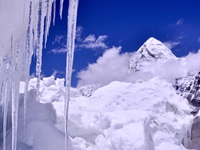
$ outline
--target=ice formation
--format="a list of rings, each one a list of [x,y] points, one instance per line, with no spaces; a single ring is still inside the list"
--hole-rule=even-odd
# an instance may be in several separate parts
[[[40,0],[36,1],[32,0],[9,0],[5,1],[0,1],[0,17],[2,20],[0,24],[1,31],[0,42],[0,82],[1,88],[0,92],[3,115],[3,149],[5,150],[10,148],[13,150],[17,150],[17,139],[18,119],[19,97],[19,84],[20,80],[25,80],[24,105],[24,127],[26,123],[26,105],[28,84],[29,78],[29,70],[31,59],[33,52],[36,56],[36,62],[37,92],[36,96],[39,95],[40,83],[40,77],[42,61],[42,57],[43,41],[44,41],[46,47],[47,38],[51,21],[52,5],[54,5],[53,20],[54,25],[55,24],[56,8],[56,0],[46,0],[48,1]],[[73,37],[68,39],[69,47],[68,48],[73,54],[74,45],[73,41],[75,37],[74,35],[76,26],[76,17],[78,4],[78,0],[70,0],[68,23],[69,25],[68,34]],[[12,117],[12,144],[9,148],[6,143],[6,138],[8,123],[7,119],[10,114]],[[64,0],[60,0],[60,16],[62,19],[62,13]],[[71,68],[72,64],[73,58],[72,53],[68,58],[72,58],[67,62],[71,62],[68,68]],[[37,96],[37,100],[40,100],[38,96]],[[74,5],[76,7],[74,10]],[[69,79],[68,82],[70,84]],[[70,75],[71,73],[67,74]]]
[[[68,148],[68,114],[69,108],[70,92],[71,82],[72,70],[74,54],[75,43],[76,29],[76,24],[77,14],[78,4],[79,0],[70,0],[69,3],[68,20],[68,25],[67,42],[67,46],[66,67],[66,87],[65,94],[66,92],[65,99],[65,105],[64,103],[65,109],[64,113],[65,119],[65,145],[67,150]],[[62,12],[62,6],[60,11]],[[60,1],[63,3],[63,0]]]

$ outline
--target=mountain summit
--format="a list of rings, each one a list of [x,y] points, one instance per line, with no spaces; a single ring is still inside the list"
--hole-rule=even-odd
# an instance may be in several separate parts
[[[144,43],[132,57],[129,63],[129,67],[134,69],[134,71],[137,71],[146,66],[149,66],[150,64],[150,62],[155,62],[159,61],[163,63],[164,62],[171,59],[177,59],[177,58],[168,47],[166,47],[163,43],[156,39],[152,37],[151,37]]]
[[[164,60],[167,59],[176,58],[176,57],[169,48],[164,45],[163,43],[156,39],[152,37],[150,38],[141,46],[137,52],[138,53],[142,55],[148,57],[146,58],[151,57],[155,59],[160,59]]]

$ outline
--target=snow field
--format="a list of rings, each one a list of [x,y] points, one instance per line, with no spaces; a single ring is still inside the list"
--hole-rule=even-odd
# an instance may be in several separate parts
[[[71,89],[72,93],[69,112],[69,127],[70,142],[72,150],[145,150],[164,150],[164,147],[169,147],[174,150],[184,150],[182,143],[183,139],[187,137],[187,130],[190,129],[191,121],[193,117],[189,115],[191,109],[186,100],[176,94],[171,84],[159,77],[156,77],[146,82],[142,81],[134,83],[136,84],[116,81],[98,89],[89,97],[82,96],[77,89]],[[34,89],[36,85],[36,79],[32,79],[30,80],[27,110],[27,137],[25,143],[35,148],[33,150],[39,150],[43,146],[47,147],[53,144],[51,141],[58,141],[54,148],[62,145],[64,141],[64,105],[64,80],[60,79],[54,80],[53,76],[42,80],[40,88],[40,100],[44,103],[35,102],[36,92]],[[42,145],[46,142],[46,146]]]

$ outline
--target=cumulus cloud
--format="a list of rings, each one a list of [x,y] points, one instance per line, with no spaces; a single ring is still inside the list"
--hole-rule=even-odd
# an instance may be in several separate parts
[[[166,45],[164,46],[166,46],[170,49],[174,48],[176,46],[182,44],[179,42],[172,41],[169,41],[162,43]]]
[[[105,84],[110,82],[111,78],[114,79],[119,80],[120,77],[122,75],[121,72],[127,72],[127,68],[126,63],[128,56],[126,55],[121,56],[119,53],[121,49],[121,47],[115,48],[117,47],[114,47],[110,49],[105,51],[102,57],[99,57],[96,62],[97,63],[89,64],[89,65],[86,70],[82,70],[78,75],[78,78],[80,78],[79,83],[79,85],[94,84]],[[120,72],[120,76],[117,75],[119,75],[118,73]]]
[[[196,53],[190,53],[186,56],[181,58],[173,59],[167,61],[163,63],[155,62],[151,64],[152,68],[148,70],[154,75],[152,76],[160,76],[164,78],[168,81],[172,83],[176,80],[175,79],[183,76],[188,74],[189,73],[195,72],[199,71],[200,67],[200,50]]]
[[[97,59],[96,63],[90,64],[89,64],[87,68],[79,72],[77,77],[79,78],[78,85],[78,87],[86,85],[94,85],[98,87],[108,84],[113,81],[131,82],[133,83],[138,80],[142,80],[146,81],[152,78],[153,77],[158,76],[162,77],[168,81],[172,83],[175,82],[175,79],[187,74],[188,72],[197,71],[200,69],[200,50],[196,53],[191,53],[187,56],[182,58],[172,59],[169,60],[165,62],[156,61],[148,62],[144,63],[143,69],[139,71],[136,72],[132,70],[129,72],[130,66],[129,68],[130,61],[135,53],[120,53],[121,47],[114,47],[105,51],[103,55]]]
[[[129,66],[128,62],[131,57],[133,53],[126,53],[120,54],[121,47],[113,47],[113,48],[106,50],[103,55],[97,59],[96,63],[90,64],[89,64],[87,68],[78,73],[78,78],[80,79],[78,84],[80,84],[77,86],[81,86],[89,84],[94,84],[100,86],[110,83],[112,81],[118,80],[119,81],[124,81],[127,77],[128,79],[128,74]]]
[[[199,60],[200,56],[200,50],[196,53],[190,53],[185,57],[183,58],[185,62],[184,66],[187,70],[188,72],[194,70],[200,70],[200,58]]]
[[[85,70],[80,71],[78,74],[79,81],[78,82],[78,86],[91,85],[91,84],[97,86],[97,87],[102,86],[108,84],[113,81],[131,82],[133,83],[137,81],[138,80],[142,80],[146,81],[156,76],[160,76],[171,82],[173,80],[180,75],[182,75],[182,71],[179,62],[174,60],[165,63],[161,63],[156,61],[149,62],[152,64],[145,64],[145,66],[143,66],[143,71],[138,71],[136,72],[132,69],[130,72],[130,67],[129,65],[131,61],[135,61],[132,56],[136,53],[124,53],[120,54],[121,47],[114,47],[104,52],[103,56],[99,57],[96,63],[90,64],[88,66]],[[173,70],[179,70],[180,69],[181,70],[176,72]]]

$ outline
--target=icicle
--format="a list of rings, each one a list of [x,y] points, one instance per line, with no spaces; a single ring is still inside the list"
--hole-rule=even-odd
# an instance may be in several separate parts
[[[3,100],[2,97],[2,93],[4,88],[3,87],[3,80],[0,80],[0,96],[1,100],[0,98],[0,104],[4,103],[1,101]],[[1,63],[0,66],[0,79],[3,79],[3,69]],[[3,113],[3,108],[2,111]]]
[[[7,130],[6,132],[7,126],[7,121],[8,107],[7,95],[8,85],[7,86],[8,82],[6,80],[5,88],[4,86],[5,90],[4,96],[5,100],[3,104],[3,150],[6,150],[6,140]]]
[[[3,97],[3,91],[5,88],[3,85],[3,79],[2,81],[3,77],[2,70],[3,70],[1,64],[0,65],[0,80],[1,78],[0,83],[0,105],[2,105],[1,111],[3,114],[3,100],[2,95]]]
[[[30,2],[29,9],[29,19],[27,33],[26,50],[27,48],[25,55],[25,70],[24,74],[25,80],[24,98],[24,136],[25,134],[26,118],[26,111],[27,99],[27,95],[28,89],[29,77],[28,79],[29,74],[31,58],[31,23],[32,7],[32,2]]]
[[[64,108],[65,124],[65,149],[68,150],[68,115],[69,107],[70,93],[71,79],[72,71],[73,59],[75,43],[75,39],[76,25],[77,16],[78,2],[80,1],[76,0],[69,0],[68,20],[68,25],[67,42],[67,47],[66,66],[66,89],[65,104]]]
[[[55,22],[56,12],[56,0],[54,0],[53,5],[54,6],[53,11],[53,26],[55,26]]]
[[[9,85],[8,77],[9,75],[8,70],[7,68],[6,73],[7,74],[4,85],[6,87],[4,87],[5,89],[3,95],[4,95],[3,99],[4,97],[3,110],[3,150],[6,150],[6,140],[7,130],[6,132],[7,126],[7,118],[8,114],[7,116],[8,112],[8,98],[9,100],[8,96],[9,92],[8,85],[9,87],[8,83]]]
[[[6,129],[8,129],[8,116],[12,118],[12,150],[17,150],[17,142],[18,114],[19,92],[19,83],[22,76],[25,80],[24,107],[24,124],[25,126],[26,114],[26,100],[27,96],[28,84],[29,77],[28,77],[31,58],[33,53],[33,49],[36,49],[37,59],[37,68],[38,84],[40,79],[41,66],[42,62],[41,58],[42,56],[42,50],[44,26],[44,16],[46,15],[47,19],[46,20],[45,36],[47,37],[51,19],[51,6],[53,1],[56,2],[56,0],[49,0],[47,9],[42,8],[45,1],[41,0],[34,1],[32,0],[21,0],[17,1],[13,0],[0,1],[2,7],[6,6],[6,7],[10,9],[3,10],[0,14],[0,18],[4,17],[6,13],[9,17],[4,18],[5,22],[0,24],[0,28],[4,29],[1,34],[5,38],[0,38],[0,53],[0,84],[1,86],[0,91],[0,95],[1,99],[0,102],[2,105],[2,110],[4,119],[2,124],[3,128],[3,142],[2,140],[4,150],[9,149],[6,146]],[[44,14],[46,10],[48,11],[48,14]],[[38,1],[39,1],[39,8],[37,7]],[[11,9],[13,11],[7,11]],[[17,17],[19,19],[13,19]],[[11,46],[11,52],[10,49],[10,44]],[[8,4],[12,3],[12,5]],[[29,4],[29,8],[27,7]],[[39,92],[39,86],[38,89]]]
[[[43,32],[42,26],[43,28],[42,23],[42,0],[39,0],[38,18],[37,33],[37,42],[36,57],[37,57],[36,64],[36,69],[37,85],[37,101],[39,101],[39,97],[40,81],[41,68],[42,62],[42,36],[43,38],[42,30]]]
[[[18,41],[17,51],[16,52],[16,56],[15,54],[15,50],[12,55],[13,56],[15,56],[15,62],[13,59],[12,68],[12,77],[11,82],[12,80],[11,92],[12,90],[11,94],[12,96],[11,100],[12,98],[11,104],[12,102],[12,110],[11,114],[12,118],[12,150],[16,150],[17,148],[17,135],[18,119],[18,108],[19,104],[18,106],[19,100],[19,86],[20,85],[16,86],[17,84],[15,83],[19,83],[19,79],[18,72],[19,72],[18,67],[19,64],[18,64],[20,49],[20,42]]]
[[[6,140],[7,130],[6,132],[7,126],[8,110],[9,97],[10,93],[10,70],[12,58],[9,58],[9,57],[7,54],[3,59],[4,62],[6,67],[5,74],[4,73],[5,77],[3,83],[3,85],[4,89],[2,93],[3,93],[3,106],[2,104],[3,108],[2,108],[3,110],[3,150],[6,150]],[[11,36],[11,54],[13,50],[13,36]]]
[[[3,87],[4,87],[3,94],[3,109],[2,107],[3,111],[3,150],[6,150],[6,140],[7,130],[6,132],[7,126],[7,122],[8,106],[8,102],[9,88],[8,90],[9,84],[9,79],[8,79],[10,75],[9,74],[9,64],[8,66],[9,60],[7,59],[9,59],[7,56],[5,59],[4,57],[4,61],[7,67],[6,66],[6,70],[5,77]],[[12,48],[12,36],[11,38],[11,50]]]
[[[51,7],[49,0],[47,0],[46,16],[46,20],[45,27],[46,25],[45,30],[45,47],[46,49],[47,37],[49,33],[49,30],[51,22],[51,9],[52,5]]]
[[[64,0],[60,0],[60,19],[62,19],[62,15],[63,7]]]
[[[13,78],[12,82],[13,80],[12,85],[12,114],[11,112],[12,120],[12,150],[16,150],[17,147],[16,142],[18,142],[14,139],[17,139],[15,137],[17,136],[16,121],[16,116],[15,118],[16,114],[16,107],[15,92],[15,82]]]

